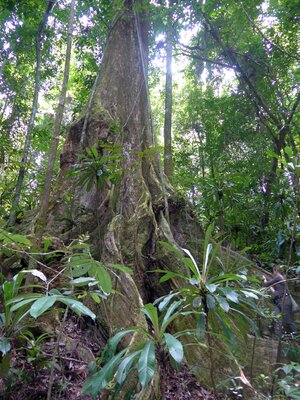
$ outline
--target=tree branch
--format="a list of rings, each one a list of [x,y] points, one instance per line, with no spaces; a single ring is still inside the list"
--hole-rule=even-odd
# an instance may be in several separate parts
[[[235,67],[229,64],[224,63],[216,60],[209,59],[198,54],[187,53],[182,51],[182,52],[176,54],[178,54],[183,55],[189,57],[203,61],[213,64],[221,66],[225,68],[231,69],[235,70]],[[187,47],[189,46],[184,46],[184,45],[182,46]],[[180,42],[179,44],[181,45]]]
[[[289,116],[287,120],[286,126],[287,124],[287,127],[291,123],[295,113],[296,113],[298,107],[300,103],[300,92],[299,90],[296,98],[296,99]]]
[[[268,38],[266,36],[262,31],[255,23],[250,16],[244,7],[243,3],[244,2],[240,1],[241,6],[248,20],[255,30],[257,30],[262,37],[267,42],[272,46],[276,48],[281,52],[289,57],[293,58],[299,61],[300,59],[300,58],[290,53],[285,50],[280,46],[275,43]]]
[[[255,97],[257,101],[278,129],[281,129],[282,125],[280,120],[274,115],[265,102],[262,96],[258,92],[253,84],[241,66],[237,58],[233,52],[225,46],[220,38],[218,33],[215,29],[206,15],[201,9],[200,11],[203,17],[203,21],[206,26],[207,30],[211,33],[212,36],[220,46],[222,48],[224,55],[228,57],[232,64],[235,65],[236,70],[241,76],[241,77],[248,87],[250,91]]]

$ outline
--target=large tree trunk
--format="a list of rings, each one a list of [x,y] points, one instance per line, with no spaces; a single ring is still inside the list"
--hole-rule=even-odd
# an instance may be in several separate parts
[[[180,244],[184,245],[186,233],[190,237],[201,237],[201,229],[194,221],[183,200],[172,201],[170,194],[171,189],[166,190],[157,155],[141,157],[141,153],[155,144],[151,121],[151,113],[147,85],[147,20],[133,11],[131,1],[127,1],[127,9],[115,19],[112,31],[108,40],[95,91],[90,108],[87,112],[88,120],[85,125],[85,115],[71,127],[61,157],[61,168],[58,179],[56,193],[49,206],[47,230],[56,234],[61,233],[65,240],[73,239],[81,233],[89,233],[94,255],[105,262],[117,262],[132,266],[134,270],[134,283],[129,276],[127,281],[122,279],[122,285],[132,285],[129,290],[131,297],[139,293],[140,299],[127,305],[136,312],[136,306],[141,304],[141,299],[147,302],[153,300],[159,288],[152,288],[154,279],[151,274],[146,274],[147,270],[157,267],[157,259],[164,256],[164,252],[157,254],[156,244],[159,239],[175,243],[179,240]],[[78,161],[77,154],[85,151],[85,147],[96,146],[102,153],[101,142],[113,143],[118,141],[121,146],[121,156],[123,172],[120,182],[98,189],[95,185],[89,192],[84,188],[78,186],[68,177],[68,173]],[[67,191],[74,199],[71,204],[64,201]],[[128,318],[129,312],[122,312],[123,317]],[[173,233],[168,221],[173,224]],[[128,323],[120,320],[120,325]],[[197,236],[193,230],[197,228]],[[118,319],[120,309],[118,305]]]
[[[105,304],[105,310],[99,305],[88,304],[97,315],[101,327],[110,334],[112,328],[121,328],[138,324],[147,326],[144,316],[139,310],[143,304],[152,301],[169,288],[163,288],[158,283],[157,275],[147,273],[150,269],[179,267],[175,259],[170,263],[169,256],[158,243],[159,240],[167,241],[173,245],[183,245],[189,247],[193,241],[202,239],[202,232],[185,201],[172,198],[172,188],[166,188],[160,166],[158,156],[148,151],[155,143],[147,85],[147,20],[132,10],[132,1],[127,1],[125,10],[116,18],[108,40],[95,91],[88,110],[70,129],[61,157],[61,168],[58,179],[56,192],[50,203],[48,213],[47,231],[68,241],[77,237],[84,232],[89,234],[92,253],[94,257],[106,263],[120,263],[132,267],[134,272],[133,276],[123,274],[120,280],[113,277],[115,288],[124,295],[114,295]],[[105,153],[103,143],[120,143],[121,149],[122,177],[118,182],[97,189],[96,181],[90,192],[84,187],[80,187],[68,176],[68,172],[79,162],[77,154],[92,146],[96,147],[100,153]],[[65,198],[72,199],[68,204]]]

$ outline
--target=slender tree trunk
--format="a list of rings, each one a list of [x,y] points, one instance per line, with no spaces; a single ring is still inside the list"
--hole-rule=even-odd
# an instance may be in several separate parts
[[[38,222],[37,226],[41,234],[44,229],[44,227],[46,220],[46,215],[49,202],[50,195],[52,182],[53,173],[60,133],[63,116],[64,112],[67,89],[68,85],[70,68],[70,64],[72,45],[73,27],[74,23],[75,9],[76,0],[72,0],[70,8],[70,14],[68,26],[68,32],[67,47],[66,51],[64,73],[62,86],[58,105],[56,113],[54,130],[53,133],[51,144],[48,155],[48,165],[46,171],[44,188],[41,200],[40,209],[38,217]]]
[[[166,70],[165,93],[165,105],[164,128],[164,172],[167,177],[172,181],[173,171],[172,146],[172,54],[173,50],[172,37],[172,12],[173,11],[169,10],[168,21],[168,25],[166,35]],[[169,3],[169,7],[172,7],[172,1],[170,0]]]
[[[0,68],[0,80],[2,80],[2,77],[3,71],[8,60],[7,59],[7,58],[1,63]]]
[[[34,96],[31,115],[27,128],[27,130],[21,163],[21,165],[18,176],[14,197],[12,202],[12,206],[8,223],[11,226],[15,224],[16,218],[16,211],[19,205],[21,197],[21,192],[23,184],[31,142],[33,128],[38,105],[38,100],[40,89],[41,60],[41,37],[43,30],[47,23],[48,17],[52,8],[54,4],[52,0],[48,0],[47,6],[41,22],[38,28],[37,33],[35,38],[36,60],[36,67],[34,89]]]
[[[0,123],[2,122],[3,118],[9,103],[8,98],[8,96],[7,96],[4,103],[2,110],[1,109]]]

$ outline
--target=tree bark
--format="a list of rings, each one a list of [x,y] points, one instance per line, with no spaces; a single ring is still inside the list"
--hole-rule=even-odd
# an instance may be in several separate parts
[[[64,73],[62,86],[58,105],[56,113],[54,129],[51,144],[48,155],[48,165],[46,170],[44,188],[41,200],[37,226],[39,233],[43,232],[45,226],[47,209],[48,208],[54,168],[61,127],[64,112],[66,95],[68,86],[70,68],[70,64],[72,45],[73,27],[74,21],[76,0],[72,0],[70,8],[70,15],[68,25],[68,30],[67,47],[66,51]]]
[[[43,30],[47,23],[48,17],[54,4],[52,0],[48,0],[46,10],[39,25],[35,39],[36,59],[36,68],[35,77],[34,92],[34,96],[31,114],[27,129],[20,170],[19,170],[15,193],[12,203],[12,206],[8,223],[9,226],[13,226],[16,221],[16,211],[19,205],[21,197],[21,192],[25,175],[28,157],[30,150],[31,141],[35,118],[37,111],[40,88],[41,60],[41,37]]]

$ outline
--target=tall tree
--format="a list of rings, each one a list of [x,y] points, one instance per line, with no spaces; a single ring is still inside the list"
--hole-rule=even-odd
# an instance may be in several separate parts
[[[45,176],[44,188],[41,200],[39,213],[38,218],[38,224],[41,230],[44,228],[47,210],[49,202],[53,174],[56,157],[57,150],[63,117],[65,105],[65,101],[67,92],[70,70],[70,64],[72,45],[73,28],[75,12],[75,8],[76,0],[72,0],[70,7],[70,14],[68,26],[67,44],[63,80],[59,101],[56,112],[55,123],[51,144],[48,155],[48,163]]]
[[[176,245],[177,239],[181,246],[193,246],[202,236],[202,231],[183,201],[172,200],[170,187],[167,192],[157,155],[150,148],[155,145],[155,137],[152,127],[152,119],[147,86],[147,54],[148,22],[138,6],[141,4],[132,0],[125,0],[124,8],[115,19],[107,43],[94,95],[92,99],[85,130],[83,131],[85,116],[81,117],[70,129],[61,157],[61,167],[55,192],[49,205],[47,231],[69,240],[84,232],[89,234],[94,256],[105,263],[120,263],[131,266],[134,272],[133,278],[124,274],[120,280],[114,278],[115,288],[127,296],[116,296],[112,301],[108,300],[109,313],[102,312],[99,305],[95,311],[104,326],[124,327],[138,322],[145,323],[144,318],[138,310],[143,301],[152,301],[161,290],[154,274],[152,278],[145,272],[163,266],[169,257],[159,244],[160,239]],[[82,163],[82,174],[91,165],[89,178],[94,180],[93,186],[81,185],[79,180],[75,181],[69,176],[75,171],[80,172],[80,160],[77,154],[86,152],[87,161]],[[111,178],[112,172],[108,170],[109,154],[116,160],[115,172],[121,170],[121,175],[115,179]],[[117,154],[109,152],[112,147],[119,149]],[[172,205],[167,213],[166,200],[168,205]],[[176,263],[169,268],[176,268]],[[68,225],[65,221],[68,214]]]
[[[165,104],[164,127],[164,172],[167,177],[171,180],[173,175],[172,136],[172,73],[173,43],[172,20],[172,8],[173,4],[172,0],[169,0],[168,9],[167,23],[166,34],[166,70],[165,93]]]
[[[40,90],[41,61],[41,54],[42,34],[45,27],[47,23],[48,17],[54,5],[54,0],[48,0],[45,11],[43,15],[37,31],[35,39],[36,61],[36,67],[34,89],[34,95],[30,119],[28,124],[22,158],[20,167],[16,186],[9,219],[8,221],[8,225],[14,225],[16,220],[17,210],[20,200],[22,187],[26,170],[27,162],[29,154],[33,128],[38,106],[38,101]]]

